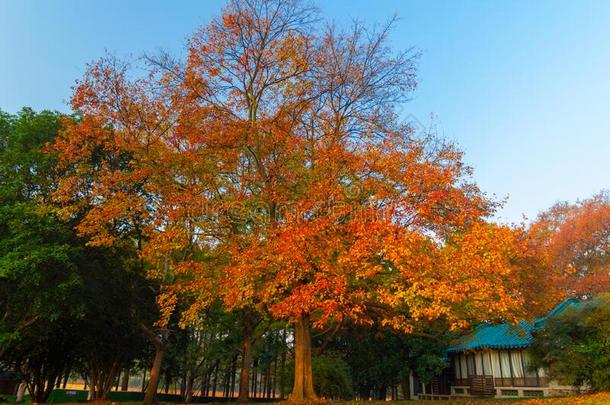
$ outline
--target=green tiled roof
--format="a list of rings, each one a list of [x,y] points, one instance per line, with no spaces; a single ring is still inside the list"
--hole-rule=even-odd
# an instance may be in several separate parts
[[[532,332],[543,326],[544,322],[548,319],[562,312],[570,307],[576,307],[582,304],[577,299],[568,299],[560,304],[544,317],[535,319],[533,322],[521,321],[516,325],[507,323],[495,325],[487,324],[481,324],[470,334],[458,340],[456,344],[448,348],[448,352],[458,352],[467,350],[484,349],[503,349],[524,348],[529,346],[533,339]]]

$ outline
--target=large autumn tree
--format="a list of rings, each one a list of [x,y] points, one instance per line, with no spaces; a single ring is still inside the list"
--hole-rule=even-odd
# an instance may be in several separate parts
[[[459,149],[430,135],[416,134],[397,112],[415,88],[416,52],[396,52],[386,45],[390,24],[374,31],[355,23],[348,31],[321,24],[315,8],[296,0],[230,0],[221,15],[199,30],[189,41],[186,61],[177,61],[165,55],[148,59],[149,75],[134,79],[128,65],[107,57],[90,66],[71,101],[83,119],[69,124],[55,145],[66,173],[56,197],[67,216],[88,208],[77,229],[95,244],[108,245],[130,233],[137,235],[141,255],[164,285],[160,299],[168,314],[179,297],[187,297],[193,305],[183,314],[186,322],[217,297],[230,309],[249,313],[266,312],[295,324],[295,360],[294,399],[314,398],[311,356],[310,324],[320,327],[348,319],[369,324],[371,316],[396,329],[413,333],[432,320],[441,320],[454,329],[478,320],[511,319],[522,310],[528,284],[519,271],[527,247],[522,232],[486,223],[496,206],[469,180],[470,170],[462,163]]]
[[[591,296],[610,291],[610,192],[603,191],[590,198],[573,203],[559,202],[540,214],[530,227],[529,232],[542,259],[550,280],[556,281],[557,286],[570,295],[587,295]]]

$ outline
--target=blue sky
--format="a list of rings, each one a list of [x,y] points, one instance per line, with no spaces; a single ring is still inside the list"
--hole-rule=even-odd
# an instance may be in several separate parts
[[[500,198],[508,197],[508,201],[498,216],[499,220],[519,222],[524,214],[530,219],[556,201],[585,198],[610,185],[610,1],[563,1],[481,1],[333,0],[317,2],[324,16],[341,25],[355,19],[371,24],[384,22],[396,12],[400,18],[390,38],[397,50],[413,46],[422,52],[419,67],[419,88],[404,109],[405,116],[410,114],[426,125],[430,125],[432,114],[439,134],[459,144],[465,152],[465,161],[475,168],[474,178],[483,190]],[[0,109],[15,113],[21,106],[66,111],[73,82],[83,74],[86,63],[99,57],[107,50],[120,56],[137,56],[164,48],[175,54],[183,54],[185,39],[200,25],[219,12],[224,2],[208,0],[163,1],[125,0],[86,1],[72,0],[0,0]]]

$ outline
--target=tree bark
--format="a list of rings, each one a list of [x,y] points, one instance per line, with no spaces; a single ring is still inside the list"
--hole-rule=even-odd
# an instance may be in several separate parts
[[[239,391],[238,402],[247,402],[249,398],[249,391],[250,373],[252,362],[252,337],[249,333],[248,336],[243,336],[242,358],[241,365],[240,374]]]
[[[313,400],[317,399],[313,385],[312,359],[311,342],[311,336],[309,318],[308,314],[302,314],[296,318],[295,325],[295,369],[293,390],[289,398],[294,401],[303,400]]]
[[[25,391],[26,389],[26,384],[23,382],[21,382],[18,387],[16,398],[16,403],[20,403],[24,402]]]
[[[405,400],[409,400],[411,399],[410,394],[411,391],[410,386],[410,373],[409,373],[404,377],[402,379],[401,384],[403,395],[403,399]]]
[[[192,373],[188,373],[186,380],[185,395],[185,403],[191,403],[193,398],[193,392],[194,376]]]
[[[89,385],[88,391],[88,395],[87,400],[90,401],[94,400],[95,398],[95,385],[92,381]]]
[[[249,393],[250,375],[252,367],[253,358],[252,353],[254,344],[257,337],[255,335],[256,329],[261,320],[260,316],[253,309],[245,309],[239,312],[243,338],[242,349],[242,361],[241,363],[238,402],[247,402],[249,398]]]
[[[70,371],[68,371],[64,376],[62,387],[64,389],[66,389],[68,380],[70,375]]]
[[[141,392],[145,392],[146,388],[146,369],[143,369],[143,373],[141,383]]]
[[[214,367],[213,372],[213,380],[211,394],[212,398],[216,398],[216,394],[218,378],[219,361],[217,361]]]
[[[156,396],[158,385],[160,378],[161,367],[163,359],[165,353],[164,346],[160,341],[159,344],[155,345],[155,356],[152,367],[150,371],[150,375],[143,402],[143,405],[153,405],[156,401]]]
[[[121,391],[128,391],[129,387],[129,376],[130,378],[129,371],[130,371],[129,368],[125,368],[122,376],[121,385]]]

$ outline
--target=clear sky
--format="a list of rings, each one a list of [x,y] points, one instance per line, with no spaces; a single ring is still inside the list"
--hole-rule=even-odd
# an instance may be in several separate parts
[[[323,15],[340,25],[355,19],[371,24],[384,22],[396,12],[400,18],[390,39],[397,50],[413,46],[422,52],[419,68],[419,88],[403,111],[429,126],[431,113],[439,134],[459,144],[465,152],[465,161],[475,168],[474,179],[484,191],[509,200],[499,215],[499,220],[519,222],[524,214],[530,219],[556,201],[585,198],[610,185],[610,1],[525,1],[489,0],[483,1],[317,0]],[[215,0],[154,1],[148,0],[114,0],[92,1],[66,0],[0,0],[0,109],[13,113],[24,106],[65,111],[74,81],[83,74],[86,63],[100,57],[107,50],[119,56],[137,56],[164,48],[174,54],[184,53],[184,40],[200,25],[219,12],[224,2]]]

